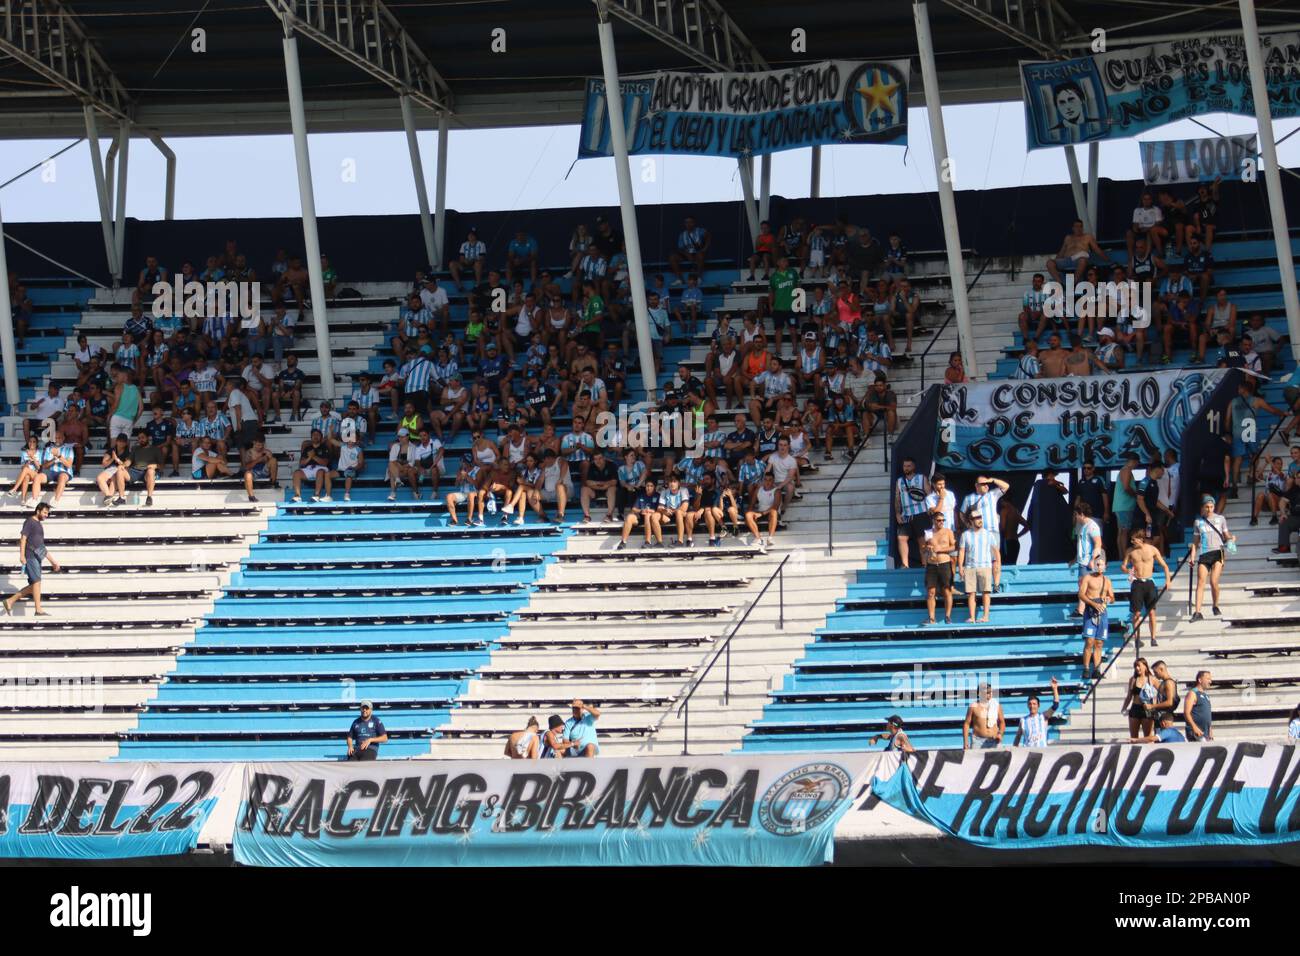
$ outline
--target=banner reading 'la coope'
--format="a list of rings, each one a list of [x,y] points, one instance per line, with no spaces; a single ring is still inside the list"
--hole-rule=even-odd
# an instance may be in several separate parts
[[[871,143],[906,144],[909,66],[906,60],[869,62],[836,60],[778,70],[749,73],[693,73],[665,71],[620,79],[629,154],[674,154],[740,158],[802,147],[840,143]],[[603,79],[588,78],[578,158],[613,156]]]
[[[1166,371],[1138,374],[1005,381],[943,386],[939,406],[935,461],[940,468],[984,470],[1037,470],[1047,467],[1069,469],[1090,461],[1101,467],[1121,464],[1127,452],[1136,452],[1143,463],[1154,460],[1170,448],[1178,449],[1183,430],[1218,384],[1224,372],[1218,369],[1201,372]]]
[[[1230,744],[1113,745],[1109,747],[935,751],[916,755],[904,763],[892,753],[879,761],[871,792],[885,802],[956,837],[987,847],[1017,849],[1081,845],[1147,847],[1295,842],[1300,839],[1300,747],[1249,742]]]
[[[1257,134],[1245,136],[1217,137],[1168,141],[1150,141],[1139,143],[1144,181],[1147,185],[1160,185],[1189,182],[1209,182],[1219,177],[1232,178],[1240,174],[1247,159],[1255,161],[1259,154]]]
[[[1220,111],[1254,116],[1245,44],[1241,34],[1177,40],[1062,61],[1021,63],[1028,146],[1033,149],[1114,138],[1129,137],[1179,119]],[[1300,32],[1261,36],[1272,117],[1281,118],[1300,116]]]
[[[114,859],[181,854],[193,850],[213,808],[230,781],[234,767],[228,764],[144,763],[5,763],[0,775],[0,858],[83,860]]]
[[[343,866],[390,865],[430,866],[607,865],[817,865],[831,860],[833,831],[878,755],[844,754],[830,758],[799,755],[610,759],[526,762],[506,760],[247,764],[234,841],[235,858],[240,864]]]

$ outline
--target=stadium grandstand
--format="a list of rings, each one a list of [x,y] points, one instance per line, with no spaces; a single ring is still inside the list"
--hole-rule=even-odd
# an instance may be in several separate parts
[[[6,222],[0,248],[4,616],[0,616],[0,768],[14,812],[62,818],[25,843],[0,824],[0,857],[85,859],[210,853],[252,865],[905,862],[915,846],[937,861],[986,862],[979,850],[1017,848],[1024,860],[1125,859],[1124,850],[1226,846],[1241,859],[1294,861],[1295,831],[1263,831],[1231,797],[1284,778],[1300,732],[1300,302],[1300,192],[1277,158],[1273,122],[1300,116],[1300,32],[1284,2],[1182,7],[1144,25],[1123,3],[949,1],[879,5],[868,29],[844,29],[842,7],[752,0],[553,0],[545,4],[214,0],[199,11],[150,0],[17,0],[0,16],[0,139],[88,140],[98,203],[81,222]],[[737,161],[741,202],[634,204],[628,157],[652,152],[653,127],[711,111],[654,101],[667,77],[777,77],[719,112],[780,119],[780,85],[852,79],[819,106],[847,127],[785,144],[700,150]],[[619,204],[461,211],[447,206],[449,131],[580,124],[584,162],[615,162]],[[174,219],[176,160],[167,137],[293,133],[301,217]],[[1097,144],[1206,112],[1180,87],[1190,48],[1230,51],[1234,75],[1219,105],[1259,121],[1249,147],[1223,146],[1228,174],[1184,176],[1144,160],[1144,179],[1100,179]],[[948,175],[942,106],[1023,99],[1031,148],[1063,148],[1071,183],[957,192]],[[401,130],[408,143],[419,210],[400,216],[317,217],[307,134]],[[821,149],[843,143],[872,156],[905,136],[907,106],[926,106],[938,186],[934,192],[821,196]],[[1049,793],[1067,765],[1076,838],[1036,843],[1015,827],[963,830],[957,794]],[[1193,785],[1207,762],[1231,839],[1202,818],[1174,839],[1155,820],[1124,830],[1135,795],[1156,763],[1168,789]],[[126,216],[131,143],[169,157],[163,220]],[[772,195],[771,153],[797,145],[813,153],[808,196]],[[1155,75],[1132,105],[1118,60],[1110,110],[1146,124],[1104,116],[1104,58],[1125,52]],[[167,807],[176,826],[115,832],[103,824]],[[438,131],[432,198],[417,132]],[[207,32],[212,52],[189,57],[191,18]],[[1120,832],[1091,825],[1101,789]],[[605,827],[637,827],[645,846],[605,839]],[[483,57],[504,22],[509,56]]]

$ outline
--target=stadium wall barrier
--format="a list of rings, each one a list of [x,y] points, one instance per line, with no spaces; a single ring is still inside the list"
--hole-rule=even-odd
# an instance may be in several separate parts
[[[956,198],[963,245],[985,256],[1039,255],[1058,249],[1076,214],[1069,187],[1058,185],[957,192]],[[162,264],[176,271],[187,257],[202,269],[201,257],[221,251],[227,239],[236,238],[253,269],[264,274],[278,247],[299,254],[304,246],[301,219],[293,217],[235,219],[127,220],[124,278],[130,285],[148,254],[158,255]],[[319,217],[320,245],[346,286],[350,281],[408,280],[427,265],[418,215]],[[813,223],[832,223],[839,216],[866,226],[885,245],[889,231],[898,230],[911,250],[939,250],[944,244],[936,193],[834,197],[820,199],[772,197],[770,217],[776,228],[798,215]],[[492,266],[502,265],[505,246],[517,229],[525,229],[537,238],[546,265],[563,263],[574,226],[603,214],[618,228],[618,206],[469,212],[447,211],[447,251],[453,254],[471,226],[487,245]],[[684,216],[692,215],[714,235],[709,257],[739,263],[752,249],[741,202],[728,202],[638,206],[638,227],[647,261],[662,261],[673,246]],[[12,236],[103,282],[107,280],[101,227],[97,220],[70,222],[6,222],[5,229]],[[1271,225],[1261,185],[1229,181],[1221,185],[1219,232],[1267,230]],[[1100,182],[1099,211],[1102,238],[1121,239],[1144,187],[1141,180]],[[13,243],[7,251],[9,268],[25,278],[58,274],[54,266]],[[1292,191],[1286,196],[1289,222],[1300,223],[1300,192]]]
[[[200,844],[232,846],[236,863],[267,866],[650,865],[815,865],[831,861],[834,828],[870,775],[880,754],[733,755],[576,761],[422,760],[186,764],[126,763],[0,764],[0,793],[6,808],[0,828],[0,857],[97,860],[184,854]]]
[[[938,405],[942,389],[940,385],[930,385],[920,399],[916,410],[903,428],[894,444],[889,487],[892,492],[888,509],[889,519],[889,552],[896,562],[900,558],[897,541],[898,530],[893,496],[898,480],[902,474],[902,463],[905,458],[913,458],[918,474],[929,476],[933,465],[936,438]]]
[[[1200,511],[1201,478],[1207,467],[1211,467],[1230,449],[1223,443],[1232,439],[1228,422],[1228,411],[1244,373],[1233,368],[1224,375],[1212,393],[1203,400],[1200,408],[1184,428],[1181,436],[1179,458],[1180,467],[1179,518],[1183,526],[1190,526]]]

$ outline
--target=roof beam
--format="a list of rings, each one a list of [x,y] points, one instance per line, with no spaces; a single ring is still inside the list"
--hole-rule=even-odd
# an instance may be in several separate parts
[[[435,113],[453,112],[453,96],[449,86],[397,19],[380,0],[265,0],[281,20],[287,35],[298,33],[313,40],[331,52],[365,71],[401,95],[406,95]]]
[[[717,0],[593,0],[599,10],[626,22],[678,52],[711,70],[718,72],[767,70],[770,66]]]
[[[60,0],[0,0],[0,50],[34,71],[68,94],[120,121],[128,121],[132,103],[127,92],[88,37],[75,15]]]
[[[1082,33],[1081,29],[1058,0],[941,0],[945,5],[1001,33],[1047,59],[1062,59],[1061,41],[1067,31]]]

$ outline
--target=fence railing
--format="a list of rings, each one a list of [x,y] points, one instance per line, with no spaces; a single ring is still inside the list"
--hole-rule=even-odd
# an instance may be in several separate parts
[[[725,659],[725,672],[723,702],[729,705],[730,694],[731,642],[775,581],[779,582],[779,605],[778,628],[784,629],[784,594],[783,579],[784,569],[791,556],[787,554],[749,605],[739,620],[734,624],[721,645],[696,679],[677,708],[677,716],[684,718],[683,729],[683,755],[688,755],[689,735],[689,705],[695,693],[703,683],[721,656]]]

